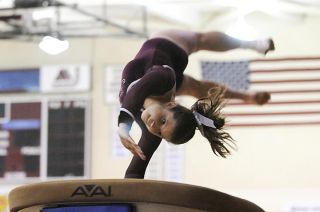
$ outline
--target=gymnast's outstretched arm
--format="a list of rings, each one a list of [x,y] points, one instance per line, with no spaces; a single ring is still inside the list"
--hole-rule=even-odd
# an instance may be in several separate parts
[[[149,162],[150,161],[153,154],[157,149],[160,144],[162,139],[161,138],[154,135],[149,132],[139,116],[137,116],[136,121],[139,125],[141,127],[142,133],[141,137],[138,144],[143,152],[145,156],[144,160],[141,159],[138,155],[134,155],[127,169],[125,174],[125,178],[139,178],[143,179],[145,175],[145,172]]]

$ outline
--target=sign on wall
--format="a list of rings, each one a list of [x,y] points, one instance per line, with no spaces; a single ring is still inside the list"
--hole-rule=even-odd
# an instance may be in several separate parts
[[[12,93],[33,92],[39,92],[39,69],[35,68],[33,69],[28,69],[6,70],[1,70],[0,73],[0,93]]]
[[[108,65],[105,69],[105,102],[109,104],[114,104],[119,103],[119,93],[121,82],[121,76],[124,65]]]
[[[70,93],[71,92],[81,92],[90,90],[91,76],[90,70],[90,66],[86,64],[68,64],[66,65],[45,65],[40,68],[40,88],[41,92],[49,93],[66,92]]]

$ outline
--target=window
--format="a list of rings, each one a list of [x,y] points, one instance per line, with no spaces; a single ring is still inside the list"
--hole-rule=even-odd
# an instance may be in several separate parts
[[[5,104],[4,103],[0,103],[0,119],[6,118],[5,117]]]
[[[88,152],[86,148],[88,129],[88,100],[85,98],[59,100],[61,99],[41,99],[28,102],[13,98],[9,99],[10,103],[0,104],[0,114],[6,114],[8,110],[10,113],[5,121],[4,118],[0,123],[0,180],[11,181],[21,181],[31,179],[55,177],[84,177],[88,175],[87,169],[86,155]]]
[[[48,134],[48,164],[47,175],[51,177],[62,176],[84,176],[84,170],[85,128],[85,102],[81,101],[56,101],[49,103]]]

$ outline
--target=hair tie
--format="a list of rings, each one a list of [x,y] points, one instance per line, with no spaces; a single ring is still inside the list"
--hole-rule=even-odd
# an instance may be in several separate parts
[[[198,128],[200,131],[202,135],[204,135],[204,131],[202,125],[212,128],[216,129],[216,127],[213,120],[210,119],[195,111],[193,111],[193,114],[196,120],[198,127]]]

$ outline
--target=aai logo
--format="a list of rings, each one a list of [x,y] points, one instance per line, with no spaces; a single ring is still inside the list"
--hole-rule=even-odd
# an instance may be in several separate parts
[[[104,188],[102,186],[94,185],[84,185],[76,188],[74,192],[72,193],[71,197],[77,196],[88,197],[102,196],[107,197],[111,196],[111,186]]]

